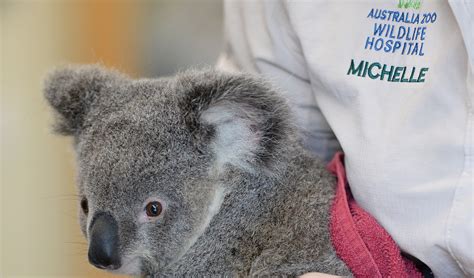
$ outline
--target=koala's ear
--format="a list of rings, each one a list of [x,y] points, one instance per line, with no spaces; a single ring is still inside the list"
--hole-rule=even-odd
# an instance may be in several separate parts
[[[287,104],[282,97],[277,94],[274,89],[262,80],[243,74],[227,74],[212,71],[186,78],[182,78],[187,89],[189,109],[191,111],[187,117],[188,124],[201,142],[211,147],[215,157],[216,167],[221,170],[228,164],[253,172],[260,170],[275,171],[282,152],[286,151],[293,130]]]
[[[84,65],[80,66],[70,66],[63,68],[57,69],[50,73],[46,79],[44,89],[45,97],[56,113],[57,119],[54,127],[56,132],[65,135],[73,135],[80,131],[85,118],[90,108],[96,100],[103,89],[110,85],[119,75],[117,72],[107,70],[97,65]]]

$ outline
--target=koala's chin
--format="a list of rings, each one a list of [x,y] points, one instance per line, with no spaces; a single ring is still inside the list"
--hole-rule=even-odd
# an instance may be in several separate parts
[[[118,269],[114,270],[109,270],[110,273],[116,274],[134,276],[141,276],[146,275],[149,273],[145,273],[141,266],[140,259],[136,258],[134,259],[125,259],[123,260],[123,264]]]

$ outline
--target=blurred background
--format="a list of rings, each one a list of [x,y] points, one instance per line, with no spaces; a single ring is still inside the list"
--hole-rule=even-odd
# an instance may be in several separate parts
[[[0,250],[0,277],[113,277],[88,265],[87,257],[87,245],[80,232],[77,219],[77,203],[75,188],[74,158],[69,138],[55,136],[50,133],[51,117],[50,112],[42,96],[42,81],[48,71],[57,66],[69,63],[99,63],[116,68],[135,77],[151,77],[171,74],[178,70],[191,66],[213,65],[222,48],[222,5],[220,1],[204,0],[171,0],[165,1],[113,0],[20,0],[16,1],[0,0],[0,71],[1,133]]]

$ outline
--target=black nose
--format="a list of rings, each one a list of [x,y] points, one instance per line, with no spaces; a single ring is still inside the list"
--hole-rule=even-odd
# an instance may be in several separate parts
[[[119,247],[118,226],[113,216],[107,213],[99,212],[101,213],[96,214],[92,221],[89,231],[89,246],[88,257],[90,263],[99,268],[112,270],[120,268],[121,264],[120,260]]]

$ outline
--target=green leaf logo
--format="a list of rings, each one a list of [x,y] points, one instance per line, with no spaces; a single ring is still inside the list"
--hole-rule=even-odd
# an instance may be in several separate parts
[[[412,8],[415,9],[419,9],[421,8],[422,0],[399,0],[398,3],[397,7],[399,8],[406,9]]]

